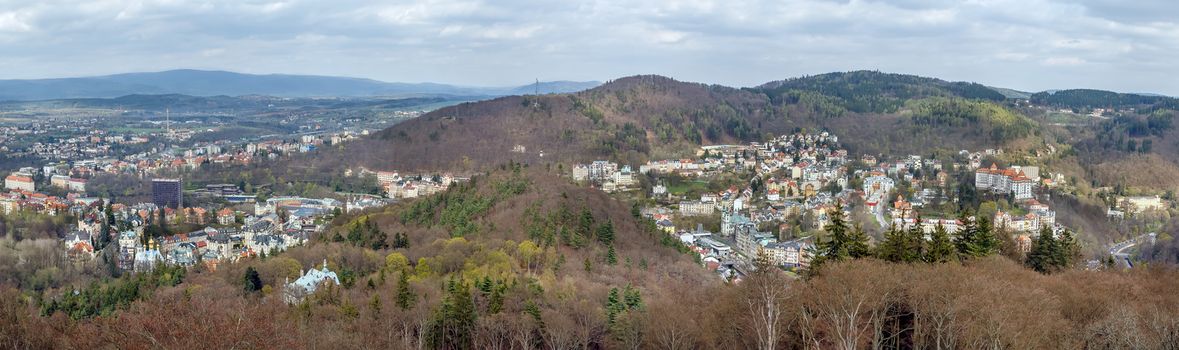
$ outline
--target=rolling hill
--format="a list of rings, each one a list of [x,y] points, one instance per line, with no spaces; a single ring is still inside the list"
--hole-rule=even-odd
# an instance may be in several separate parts
[[[313,161],[330,162],[330,167],[357,165],[378,169],[419,170],[470,170],[511,161],[530,163],[564,163],[603,159],[612,159],[633,164],[655,158],[691,156],[699,145],[750,142],[802,128],[831,130],[844,138],[853,151],[869,153],[914,152],[927,153],[934,148],[954,151],[1014,142],[1030,136],[1031,121],[998,101],[1004,96],[982,86],[897,75],[855,72],[847,76],[864,75],[852,90],[838,90],[848,82],[831,75],[743,89],[678,81],[667,77],[646,75],[621,78],[582,92],[536,96],[511,96],[443,108],[380,132],[338,154]]]
[[[108,98],[140,94],[158,95],[163,94],[179,94],[197,96],[218,96],[265,95],[283,97],[299,97],[344,96],[361,97],[384,96],[406,97],[430,95],[479,96],[500,96],[513,94],[532,93],[537,86],[533,84],[509,87],[469,87],[431,83],[401,83],[385,82],[369,79],[322,76],[275,74],[264,75],[246,74],[222,71],[186,70],[171,70],[161,72],[131,73],[92,77],[26,80],[0,80],[0,100],[40,100],[78,98]],[[544,82],[539,85],[539,93],[554,93],[578,91],[596,86],[598,82],[562,82]]]

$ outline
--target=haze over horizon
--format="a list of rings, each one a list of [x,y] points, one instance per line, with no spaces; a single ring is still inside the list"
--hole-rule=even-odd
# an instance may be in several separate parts
[[[749,87],[774,80],[836,71],[875,70],[973,82],[1027,91],[1078,88],[1179,95],[1179,83],[1166,78],[1179,72],[1172,62],[1179,60],[1179,5],[1168,1],[1141,1],[1127,4],[1110,0],[965,1],[678,1],[632,4],[614,0],[564,2],[451,0],[387,3],[369,0],[351,0],[328,3],[298,0],[274,1],[56,1],[32,2],[0,0],[0,67],[0,79],[58,78],[179,69],[206,69],[258,74],[305,74],[367,78],[391,82],[433,82],[469,86],[513,86],[537,78],[541,80],[604,81],[635,74],[660,74],[687,81]]]

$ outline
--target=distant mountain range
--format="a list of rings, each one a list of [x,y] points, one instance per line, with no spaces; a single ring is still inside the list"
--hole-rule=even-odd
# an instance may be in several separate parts
[[[92,77],[20,80],[0,80],[0,101],[21,101],[78,98],[110,98],[131,95],[181,94],[195,96],[222,96],[263,95],[283,97],[413,97],[446,95],[455,96],[497,96],[539,93],[562,93],[579,91],[599,86],[600,82],[557,81],[506,87],[475,87],[430,83],[406,83],[386,82],[369,79],[323,76],[274,74],[264,75],[247,74],[223,71],[185,70],[171,70],[161,72],[131,73]]]

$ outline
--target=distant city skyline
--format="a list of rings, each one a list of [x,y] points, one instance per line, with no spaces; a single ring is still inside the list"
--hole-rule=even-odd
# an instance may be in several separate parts
[[[1112,0],[836,1],[759,1],[727,0],[627,2],[619,0],[551,1],[531,0],[484,1],[476,0],[377,1],[243,0],[38,1],[0,0],[0,72],[0,79],[58,78],[183,69],[222,70],[255,74],[301,74],[357,77],[392,82],[433,82],[469,86],[513,86],[539,80],[604,81],[636,74],[660,74],[681,80],[742,87],[798,76],[863,69],[973,82],[1026,91],[1083,88],[1179,96],[1179,65],[1179,3],[1162,0],[1124,2]]]

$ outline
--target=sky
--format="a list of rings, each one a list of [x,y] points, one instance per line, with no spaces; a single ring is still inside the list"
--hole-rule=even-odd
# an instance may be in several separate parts
[[[0,0],[0,80],[82,76],[187,68],[227,70],[248,73],[283,73],[362,77],[395,82],[435,82],[474,86],[511,86],[539,80],[605,81],[635,74],[661,74],[681,80],[736,86],[751,86],[792,77],[862,69],[911,74],[1032,91],[1069,88],[1094,88],[1179,95],[1179,1],[1169,0],[973,0],[951,1],[915,0],[882,1],[724,0],[669,1],[651,0],[382,0]]]

